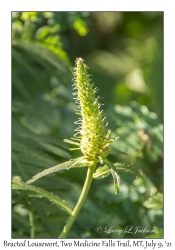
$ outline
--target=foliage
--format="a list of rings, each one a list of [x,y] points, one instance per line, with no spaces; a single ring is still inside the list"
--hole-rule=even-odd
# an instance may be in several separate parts
[[[25,185],[25,183],[23,183],[20,177],[16,176],[15,176],[12,181],[12,189],[22,190],[26,190],[31,191],[36,193],[36,195],[29,195],[32,196],[41,198],[43,197],[47,198],[49,201],[56,205],[63,210],[70,214],[71,214],[72,210],[58,197],[57,197],[51,193],[44,190],[40,188],[37,188],[33,186],[29,185]]]
[[[93,79],[100,90],[106,109],[107,118],[113,137],[119,136],[118,140],[113,143],[113,152],[110,156],[111,162],[122,162],[126,164],[117,167],[120,178],[120,189],[118,195],[114,195],[114,187],[112,181],[112,176],[107,177],[109,169],[99,164],[87,199],[69,234],[70,238],[146,238],[163,238],[162,221],[162,194],[163,156],[162,95],[163,91],[162,82],[162,12],[141,12],[135,13],[109,12],[98,12],[94,13],[82,12],[18,12],[12,14],[12,158],[12,175],[21,177],[24,182],[39,172],[82,155],[74,151],[70,152],[62,139],[71,137],[75,128],[74,122],[77,118],[74,113],[75,105],[72,98],[72,90],[71,83],[74,60],[79,56],[83,57],[90,67],[89,72],[93,75]],[[41,199],[30,190],[21,190],[13,189],[12,194],[12,238],[28,238],[32,236],[30,222],[32,213],[35,230],[35,238],[56,238],[61,231],[68,215],[46,199]],[[84,181],[86,168],[75,168],[68,171],[63,169],[38,180],[35,185],[36,190],[43,189],[65,201],[69,208],[73,209],[78,199]],[[140,234],[128,235],[124,230],[127,225],[146,227],[154,230],[154,234]],[[94,230],[99,224],[104,228],[109,225],[114,229],[122,229],[121,236],[114,233],[107,234],[103,232],[99,234]],[[137,178],[133,175],[122,172],[122,168],[131,172],[136,171],[142,175]],[[153,196],[150,197],[144,182],[145,178],[149,185]],[[126,152],[130,155],[122,154],[117,151]],[[118,182],[117,176],[113,176],[117,184]]]

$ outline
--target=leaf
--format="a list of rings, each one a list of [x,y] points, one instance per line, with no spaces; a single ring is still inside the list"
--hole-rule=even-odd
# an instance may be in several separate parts
[[[69,16],[69,23],[71,23],[71,25],[75,30],[78,34],[78,35],[82,36],[86,36],[87,35],[89,31],[88,27],[86,23],[80,15],[75,13],[71,13]]]
[[[114,164],[107,159],[104,159],[104,161],[107,165],[109,168],[113,178],[114,184],[114,191],[116,195],[118,194],[119,190],[120,180],[119,176],[116,172],[116,167],[115,169]]]
[[[115,156],[116,154],[116,152],[120,154],[126,155],[129,156],[131,154],[121,151],[120,151],[116,149],[115,150],[111,150],[110,153],[111,154]]]
[[[57,156],[57,155],[64,159],[71,158],[69,153],[65,150],[67,146],[63,142],[49,136],[48,135],[38,134],[24,126],[20,122],[15,119],[15,116],[13,116],[13,120],[12,143],[12,148],[13,170],[13,175],[17,175],[22,176],[22,179],[27,181],[32,176],[45,169],[51,166],[57,165],[60,161],[56,160],[57,158],[52,156],[53,154]]]
[[[107,165],[102,166],[104,167],[99,167],[93,175],[93,179],[102,179],[110,175],[110,171]]]
[[[77,16],[75,16],[71,19],[73,19],[73,27],[77,32],[80,36],[86,36],[88,32],[88,28],[85,22]]]
[[[12,53],[13,59],[15,59],[20,65],[21,66],[25,68],[33,77],[42,89],[43,89],[43,87],[41,83],[41,81],[38,75],[35,71],[33,67],[28,63],[26,61],[23,57],[23,55],[18,52],[13,48],[12,49]]]
[[[45,148],[50,152],[56,154],[54,155],[58,155],[66,159],[70,159],[71,155],[64,150],[57,147],[44,142],[39,142],[39,144],[43,146]]]
[[[114,190],[116,195],[119,193],[120,179],[119,175],[116,173],[117,172],[112,169],[110,169],[110,171],[112,175],[114,182]]]
[[[33,99],[32,97],[28,92],[24,86],[18,79],[15,75],[16,74],[12,74],[12,79],[13,87],[15,87],[15,88],[21,95],[25,100],[26,101],[27,101],[32,104],[35,104],[33,103]]]
[[[150,195],[152,195],[151,192],[150,186],[146,178],[142,172],[140,169],[140,171],[136,169],[135,168],[130,166],[128,167],[123,167],[123,164],[118,163],[114,163],[114,165],[118,171],[127,172],[131,173],[138,177],[140,177],[143,181],[145,185],[149,191]]]
[[[114,163],[114,164],[108,160],[106,159],[104,159],[104,161],[110,169],[111,172],[111,169],[115,172],[117,168],[118,171],[129,172],[137,176],[138,177],[140,177],[143,181],[145,185],[148,189],[150,193],[150,195],[152,195],[151,192],[150,186],[144,175],[141,171],[138,170],[133,167],[122,167],[125,165],[121,163]]]
[[[34,182],[40,178],[44,176],[48,175],[52,173],[57,172],[61,170],[65,169],[74,162],[71,160],[68,161],[63,163],[62,163],[52,167],[48,168],[32,177],[33,178],[29,180],[25,183],[28,184],[32,183]]]
[[[12,189],[23,190],[25,190],[34,192],[39,196],[41,196],[47,198],[50,202],[55,204],[55,205],[69,214],[73,213],[72,212],[71,208],[63,201],[57,196],[50,192],[48,192],[40,188],[31,185],[27,185],[20,179],[22,178],[18,176],[14,176],[12,182]]]
[[[42,40],[43,39],[49,34],[50,28],[49,26],[45,26],[43,27],[38,29],[35,35],[35,39]]]
[[[69,74],[70,72],[60,60],[57,55],[54,54],[46,48],[45,49],[44,43],[30,41],[20,40],[13,40],[12,42],[12,46],[15,48],[19,48],[25,51],[31,55],[37,60],[39,60],[40,63],[44,63],[44,61],[56,68],[58,72],[56,72],[60,75],[61,74]]]
[[[55,160],[50,156],[46,153],[44,153],[41,149],[39,150],[34,148],[34,145],[33,147],[28,143],[26,148],[25,144],[21,143],[22,142],[18,143],[18,142],[14,140],[12,143],[13,154],[16,156],[17,160],[23,163],[34,164],[32,165],[38,166],[47,167],[48,165],[55,164]]]
[[[63,142],[59,140],[54,138],[47,135],[41,134],[37,134],[26,127],[19,122],[17,121],[13,118],[13,133],[23,138],[27,138],[33,141],[35,141],[35,146],[36,144],[37,143],[44,142],[48,144],[53,144],[62,148],[67,149],[67,145]]]
[[[111,162],[106,158],[105,157],[104,161],[110,169],[114,169],[112,170],[116,171],[116,168],[115,164],[114,164]],[[121,163],[116,163],[118,167],[119,166],[123,166],[125,164]]]
[[[83,156],[82,157],[76,158],[73,164],[72,164],[66,168],[67,170],[71,168],[79,167],[83,167],[90,166],[91,165],[91,161],[90,161]]]
[[[32,177],[33,178],[29,180],[25,183],[28,184],[32,183],[34,182],[40,178],[44,176],[48,175],[52,173],[57,172],[64,169],[68,169],[67,170],[72,167],[76,167],[78,166],[78,162],[82,160],[85,157],[84,156],[77,158],[72,160],[72,159],[63,163],[57,165],[50,168],[46,169],[43,171],[39,173]]]
[[[145,201],[143,205],[147,208],[150,209],[158,210],[163,208],[163,194],[161,193],[157,193],[157,194],[147,199],[149,200]]]
[[[150,234],[145,238],[157,238],[158,239],[163,238],[163,229],[155,226],[153,228],[154,234]]]

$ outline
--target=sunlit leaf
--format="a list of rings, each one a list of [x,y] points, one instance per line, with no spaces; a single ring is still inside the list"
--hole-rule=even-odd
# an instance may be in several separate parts
[[[157,193],[157,194],[149,198],[147,198],[149,199],[145,201],[143,205],[147,208],[150,209],[154,209],[158,210],[163,208],[163,194],[161,193]]]
[[[37,30],[36,34],[35,35],[35,39],[41,40],[46,37],[49,33],[50,31],[50,27],[49,26],[45,26]]]
[[[118,174],[116,173],[117,172],[112,169],[110,169],[110,171],[112,175],[114,183],[114,191],[116,195],[119,193],[120,182],[120,178]]]
[[[94,180],[95,179],[99,179],[99,180],[104,178],[110,175],[110,171],[107,165],[106,165],[102,167],[100,167],[98,168],[93,175]]]
[[[75,162],[72,160],[65,162],[52,167],[48,168],[32,177],[33,178],[29,180],[25,183],[28,184],[32,183],[34,182],[40,178],[44,176],[48,175],[52,173],[57,172],[61,170],[65,169],[69,166],[70,166]]]
[[[73,27],[77,32],[80,36],[86,36],[88,32],[88,28],[85,22],[77,16],[72,16],[73,23]]]

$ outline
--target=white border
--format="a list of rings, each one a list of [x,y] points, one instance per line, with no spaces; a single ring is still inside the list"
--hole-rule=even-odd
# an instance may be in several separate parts
[[[7,0],[0,3],[0,7],[1,11],[0,18],[1,27],[0,32],[0,80],[0,134],[1,172],[0,179],[1,191],[0,220],[1,224],[0,229],[0,238],[2,244],[2,240],[11,240],[11,11],[63,11],[146,11],[164,11],[164,87],[164,156],[165,160],[164,165],[164,171],[165,175],[164,184],[165,196],[164,200],[165,210],[165,229],[164,240],[175,243],[174,231],[175,215],[174,188],[175,178],[174,150],[175,152],[174,140],[175,116],[174,107],[175,93],[174,89],[175,83],[175,38],[174,25],[175,21],[174,8],[175,4],[173,0],[163,1],[154,1],[150,0],[144,1],[130,1],[101,1],[76,1],[72,0],[68,1],[55,1],[51,0],[47,1],[38,1],[34,0],[26,1],[15,0],[7,1]]]

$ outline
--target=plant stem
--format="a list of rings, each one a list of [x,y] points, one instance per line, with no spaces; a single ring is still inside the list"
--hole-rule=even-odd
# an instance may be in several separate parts
[[[32,209],[29,214],[29,218],[30,230],[30,238],[34,238],[35,237],[35,233],[34,218],[34,213],[33,209]]]
[[[94,170],[96,166],[96,162],[93,162],[93,163],[88,169],[86,178],[81,194],[77,203],[73,211],[62,231],[58,238],[66,238],[67,235],[77,216],[85,200],[89,190],[90,186],[92,182]]]

